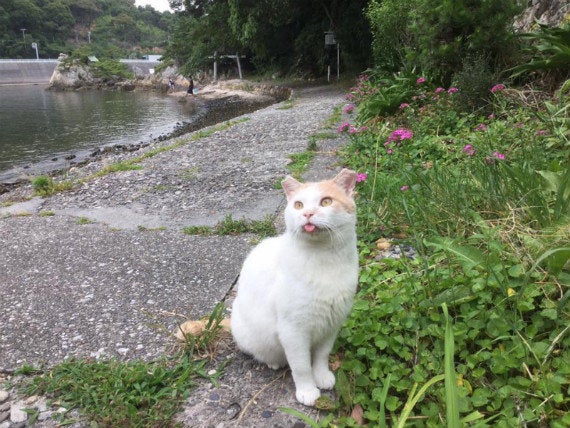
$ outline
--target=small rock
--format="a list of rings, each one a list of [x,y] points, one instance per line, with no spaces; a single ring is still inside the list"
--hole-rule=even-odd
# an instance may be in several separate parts
[[[4,390],[0,390],[0,404],[5,402],[10,396],[10,393],[8,391]]]
[[[21,401],[17,401],[11,405],[10,412],[10,419],[13,424],[24,422],[28,419],[28,415],[23,409],[27,407],[26,406],[25,402]]]

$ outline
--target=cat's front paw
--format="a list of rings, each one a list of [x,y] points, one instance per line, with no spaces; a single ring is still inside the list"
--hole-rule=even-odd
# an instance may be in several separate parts
[[[296,399],[301,403],[307,406],[314,406],[316,399],[320,397],[320,393],[319,389],[313,386],[314,387],[308,387],[300,388],[296,389]]]
[[[333,388],[335,384],[335,376],[330,370],[326,369],[320,370],[314,370],[314,379],[317,387],[321,389],[329,390]]]

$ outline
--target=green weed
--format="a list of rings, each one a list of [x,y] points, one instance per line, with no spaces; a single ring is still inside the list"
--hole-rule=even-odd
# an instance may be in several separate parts
[[[267,216],[265,219],[256,221],[251,221],[244,219],[233,219],[231,214],[226,216],[223,220],[213,227],[203,226],[190,226],[183,229],[183,232],[190,235],[200,235],[205,236],[218,235],[222,236],[227,235],[237,235],[247,233],[257,234],[261,238],[277,235],[272,216]]]
[[[311,163],[315,155],[315,152],[311,150],[308,150],[303,152],[289,155],[289,157],[291,160],[287,167],[294,178],[300,179],[303,173],[307,170]]]
[[[34,190],[34,194],[38,196],[50,196],[56,193],[64,191],[69,190],[73,187],[73,182],[69,181],[55,182],[51,177],[47,176],[39,176],[32,180],[32,186]]]
[[[84,216],[80,217],[76,220],[76,224],[81,225],[91,224],[95,222],[94,221],[86,217],[82,217]]]

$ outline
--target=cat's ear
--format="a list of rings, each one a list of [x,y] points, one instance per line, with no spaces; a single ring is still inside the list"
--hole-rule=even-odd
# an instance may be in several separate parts
[[[342,188],[347,194],[347,195],[352,197],[354,193],[355,183],[356,185],[356,179],[357,175],[355,171],[344,168],[340,172],[333,180],[336,184]]]
[[[290,199],[291,197],[302,185],[299,181],[292,177],[293,176],[288,175],[281,183],[282,186],[285,192],[287,199]]]

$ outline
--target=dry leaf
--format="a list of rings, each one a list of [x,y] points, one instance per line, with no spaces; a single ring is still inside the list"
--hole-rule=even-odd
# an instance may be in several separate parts
[[[356,421],[358,425],[364,425],[365,423],[363,416],[364,411],[361,405],[357,404],[353,409],[351,413],[351,417]]]
[[[200,335],[206,330],[207,320],[190,320],[185,322],[177,327],[175,333],[176,338],[181,341],[185,341],[186,340],[185,336],[189,334],[196,336]],[[220,321],[219,327],[220,326],[222,331],[230,332],[231,323],[229,318],[225,318]]]
[[[185,322],[177,327],[175,334],[176,338],[181,341],[185,341],[186,335],[190,334],[194,336],[200,335],[205,329],[206,324],[206,320],[201,320],[195,321],[191,320]]]
[[[392,241],[385,238],[381,238],[376,241],[376,246],[379,251],[381,251],[389,249],[392,245]]]

